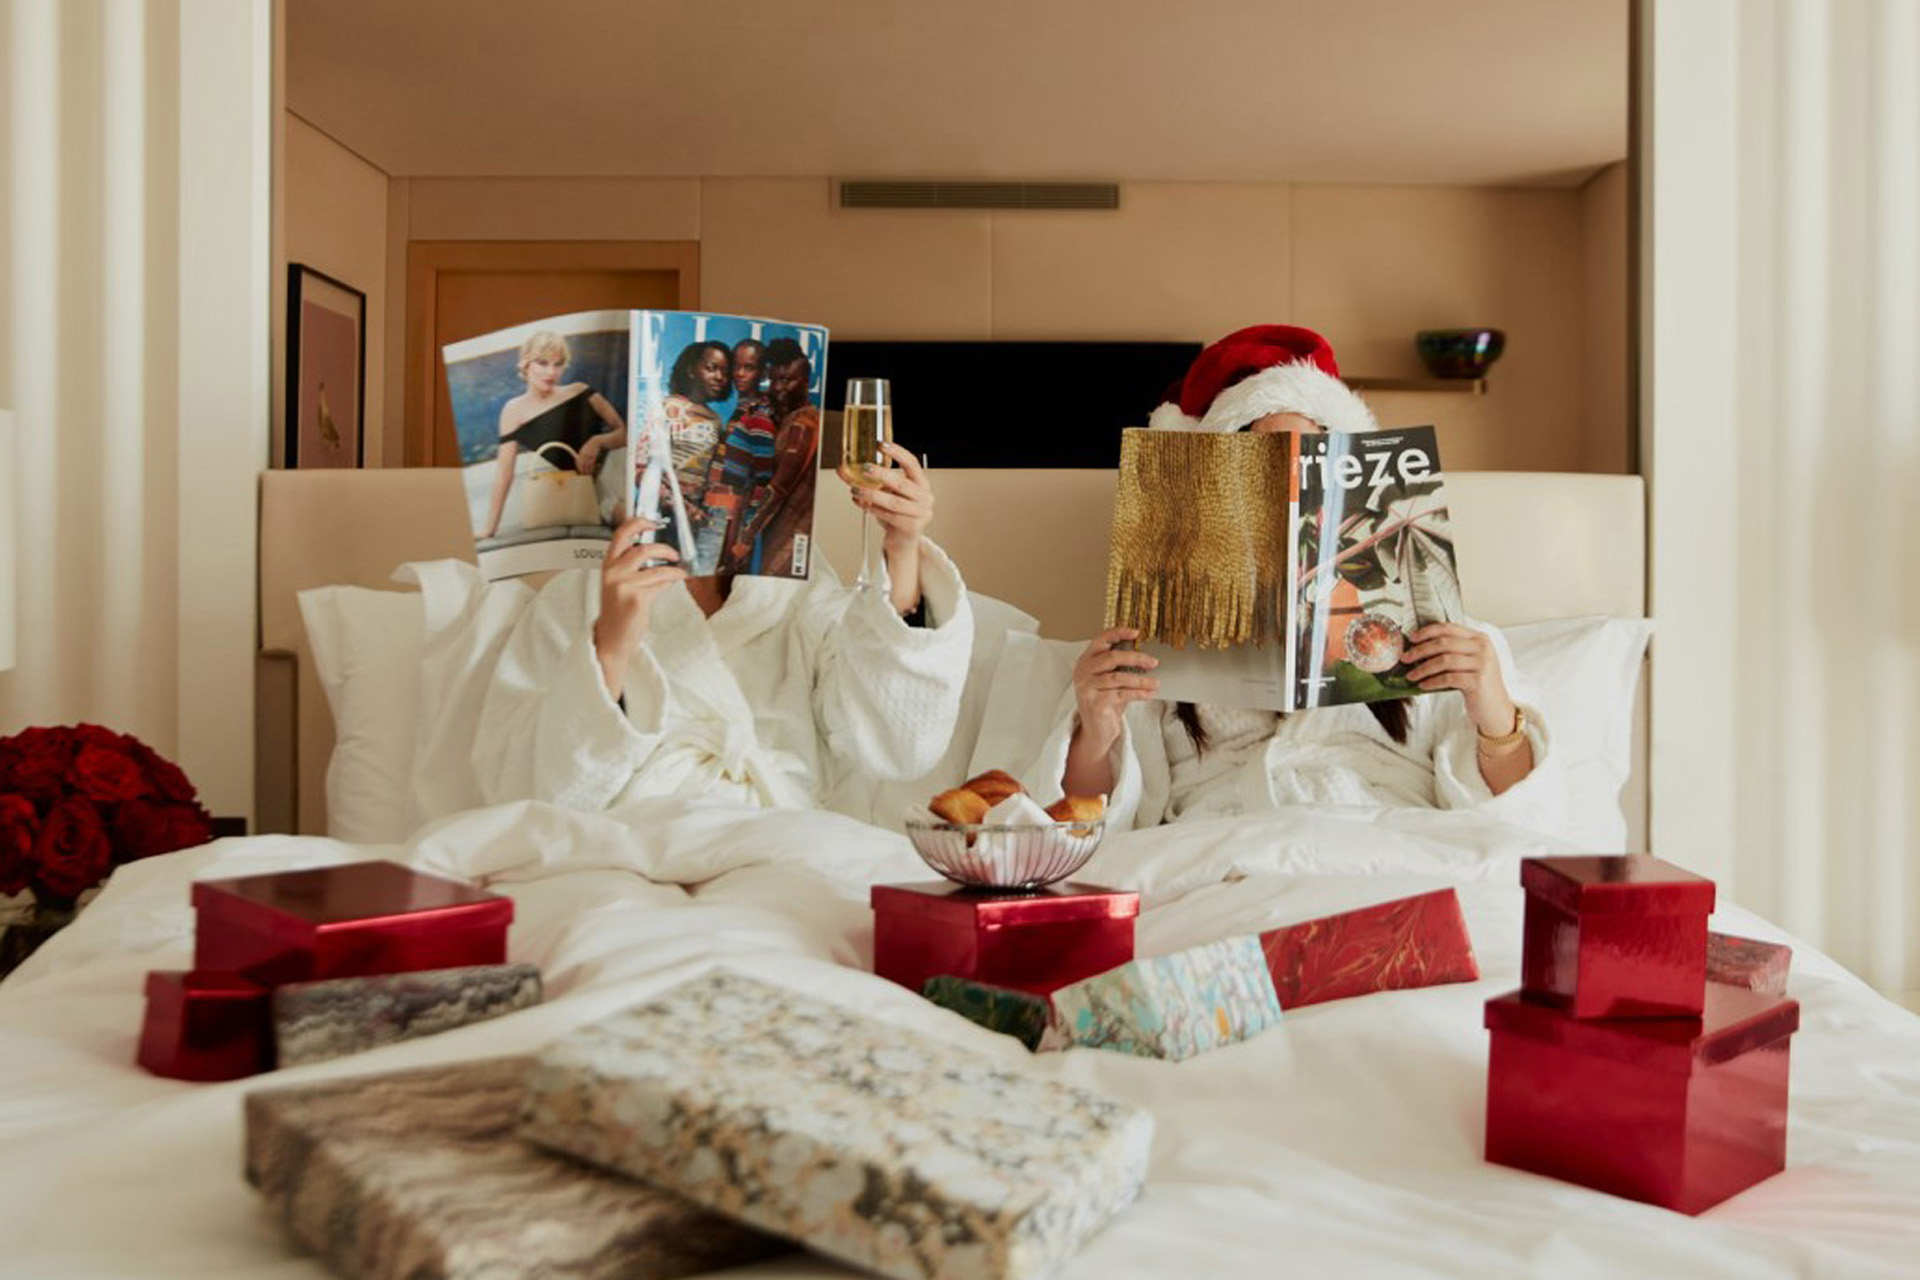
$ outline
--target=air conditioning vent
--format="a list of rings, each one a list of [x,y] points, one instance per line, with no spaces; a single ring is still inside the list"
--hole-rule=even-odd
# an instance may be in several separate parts
[[[1119,186],[1111,183],[1058,183],[907,181],[844,181],[839,184],[840,202],[842,208],[889,209],[932,209],[1113,210],[1119,208]]]

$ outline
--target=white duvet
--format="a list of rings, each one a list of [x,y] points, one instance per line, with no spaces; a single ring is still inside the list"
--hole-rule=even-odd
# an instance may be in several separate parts
[[[1467,812],[1405,812],[1356,818],[1309,810],[1115,835],[1082,877],[1144,890],[1138,947],[1149,954],[1455,883],[1486,976],[1480,983],[1376,995],[1304,1008],[1255,1040],[1176,1065],[1087,1050],[1036,1057],[865,972],[871,954],[870,883],[931,878],[901,836],[828,813],[756,813],[659,800],[594,817],[529,803],[475,811],[429,830],[406,848],[375,848],[293,836],[230,841],[124,868],[83,916],[0,988],[0,1275],[11,1277],[321,1277],[323,1269],[297,1254],[241,1176],[241,1098],[250,1088],[532,1050],[563,1031],[719,963],[739,967],[904,1026],[1147,1106],[1158,1124],[1144,1197],[1084,1249],[1061,1278],[1339,1276],[1884,1276],[1920,1274],[1920,1023],[1805,946],[1796,947],[1791,992],[1804,1006],[1794,1057],[1787,1172],[1694,1219],[1482,1162],[1480,1157],[1486,1058],[1481,1002],[1516,985],[1521,916],[1516,859],[1543,850],[1536,839]],[[543,967],[549,1002],[496,1021],[350,1058],[223,1085],[195,1085],[150,1077],[132,1064],[146,970],[190,966],[190,880],[382,856],[488,883],[517,900],[512,956]],[[728,1276],[844,1275],[837,1265],[799,1253]],[[1768,938],[1779,931],[1724,905],[1715,927]]]

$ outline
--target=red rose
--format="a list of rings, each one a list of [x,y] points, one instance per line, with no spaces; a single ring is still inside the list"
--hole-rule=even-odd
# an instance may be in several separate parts
[[[115,819],[114,832],[119,861],[125,862],[205,844],[212,838],[210,817],[196,805],[172,805],[137,799],[122,805]]]
[[[0,794],[0,895],[11,896],[26,889],[31,880],[34,867],[33,850],[39,826],[38,817],[34,805],[22,796],[11,794]]]
[[[48,896],[71,900],[103,879],[112,865],[112,848],[99,813],[91,802],[75,795],[58,801],[46,815],[36,844],[38,887]]]
[[[147,777],[135,760],[117,748],[87,745],[82,746],[75,757],[71,777],[74,788],[81,794],[97,802],[118,803],[132,800],[148,794],[151,790]]]
[[[64,790],[63,783],[73,759],[73,741],[65,730],[34,728],[23,731],[12,739],[5,776],[0,776],[0,789],[38,799],[57,796]]]
[[[99,725],[83,723],[73,727],[70,732],[73,740],[77,747],[94,746],[116,751],[123,751],[135,740]]]
[[[131,739],[129,743],[133,755],[138,760],[154,790],[165,799],[181,803],[193,802],[197,796],[195,788],[179,768],[136,739]]]

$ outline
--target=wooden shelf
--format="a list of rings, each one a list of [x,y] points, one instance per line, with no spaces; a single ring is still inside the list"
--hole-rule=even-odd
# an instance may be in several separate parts
[[[1482,395],[1486,393],[1486,378],[1364,377],[1357,376],[1344,379],[1355,390],[1433,393],[1460,393]]]

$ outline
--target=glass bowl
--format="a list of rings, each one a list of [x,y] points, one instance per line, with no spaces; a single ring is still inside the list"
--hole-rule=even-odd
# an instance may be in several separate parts
[[[1500,329],[1483,328],[1420,330],[1416,335],[1416,345],[1420,358],[1434,377],[1468,379],[1485,376],[1489,368],[1504,351],[1505,335]]]
[[[909,819],[905,830],[916,851],[930,867],[944,877],[964,885],[1020,890],[1035,889],[1066,879],[1081,868],[1099,847],[1105,822],[1029,824],[969,824]]]

